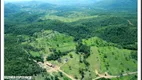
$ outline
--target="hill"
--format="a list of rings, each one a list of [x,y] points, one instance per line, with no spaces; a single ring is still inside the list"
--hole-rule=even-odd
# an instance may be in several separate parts
[[[5,31],[4,33],[5,37],[5,72],[5,76],[13,75],[20,76],[32,76],[34,80],[91,80],[95,79],[100,80],[131,80],[129,79],[137,80],[137,22],[136,1],[132,0],[121,1],[115,0],[98,0],[94,2],[94,0],[88,0],[87,4],[83,4],[83,1],[86,2],[86,0],[82,0],[82,4],[75,6],[74,3],[67,5],[61,5],[53,4],[46,2],[45,3],[36,1],[27,2],[11,3],[5,4],[5,23],[4,27]],[[94,3],[88,3],[92,1]]]

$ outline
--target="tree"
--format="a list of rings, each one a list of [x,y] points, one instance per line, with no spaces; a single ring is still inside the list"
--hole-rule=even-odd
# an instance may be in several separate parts
[[[104,58],[107,58],[107,56],[108,55],[104,54]]]
[[[131,53],[130,57],[135,60],[137,60],[137,51],[131,51]]]
[[[83,61],[86,66],[87,66],[91,65],[84,59]]]
[[[5,63],[5,75],[8,76],[12,75],[21,76],[26,76],[35,75],[41,73],[43,70],[39,65],[32,60],[29,60],[29,56],[23,49],[23,45],[19,44],[21,43],[16,43],[17,41],[16,36],[12,35],[6,35],[5,38],[6,39],[5,44],[5,55],[4,53],[5,57],[4,59]]]
[[[76,47],[76,53],[80,53],[79,52],[84,54],[84,58],[88,58],[90,55],[90,46],[84,45],[86,44],[78,43],[78,45]]]
[[[81,57],[80,55],[80,59],[79,62],[82,63],[83,62]]]
[[[73,55],[71,54],[69,54],[70,58],[73,58]]]
[[[81,79],[85,78],[84,77],[84,70],[80,68],[79,70],[80,76],[81,74]]]
[[[75,75],[75,77],[73,78],[77,79],[79,78]]]
[[[72,70],[71,66],[69,66],[69,69]]]
[[[57,75],[55,75],[55,80],[59,80],[59,79]]]
[[[76,47],[77,54],[79,52],[81,52],[86,54],[90,54],[90,46],[85,45],[81,43],[79,43]]]
[[[59,47],[59,44],[57,44],[57,47]]]
[[[62,72],[59,72],[60,76],[63,77],[63,76]]]
[[[48,77],[47,77],[43,80],[52,80]]]

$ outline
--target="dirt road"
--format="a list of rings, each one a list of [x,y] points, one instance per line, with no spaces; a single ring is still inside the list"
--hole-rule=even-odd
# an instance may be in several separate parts
[[[95,70],[96,75],[98,75],[98,77],[93,80],[96,80],[102,78],[104,78],[108,79],[122,77],[120,75],[116,76],[110,75],[106,72],[103,74],[99,74],[97,70]],[[130,73],[125,73],[121,75],[123,76],[132,75],[133,74],[137,74],[137,72],[128,72]]]
[[[133,26],[134,24],[129,20],[127,20],[129,24]]]

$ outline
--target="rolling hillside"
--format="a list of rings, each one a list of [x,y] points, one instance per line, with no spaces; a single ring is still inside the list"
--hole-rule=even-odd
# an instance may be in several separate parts
[[[5,5],[5,24],[4,28],[5,30],[4,34],[5,44],[5,59],[5,76],[9,76],[13,75],[18,76],[32,76],[34,80],[137,80],[137,11],[136,7],[138,2],[135,0],[127,0],[123,1],[113,0],[90,0],[85,4],[86,0],[83,0],[82,3],[76,6],[74,5],[79,3],[69,3],[66,5],[59,3],[52,4],[52,2],[44,2],[33,1],[29,2],[7,3]]]

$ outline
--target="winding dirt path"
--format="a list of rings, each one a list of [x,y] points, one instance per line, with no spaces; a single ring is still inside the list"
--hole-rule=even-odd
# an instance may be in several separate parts
[[[134,26],[134,24],[129,20],[127,20],[130,25]]]
[[[110,75],[106,72],[103,74],[99,74],[97,70],[95,70],[96,75],[100,76],[96,78],[93,80],[101,79],[99,78],[104,78],[108,79],[122,77],[120,75],[116,76]],[[125,73],[121,75],[123,76],[132,75],[133,74],[137,74],[137,72],[128,72],[130,73]]]

